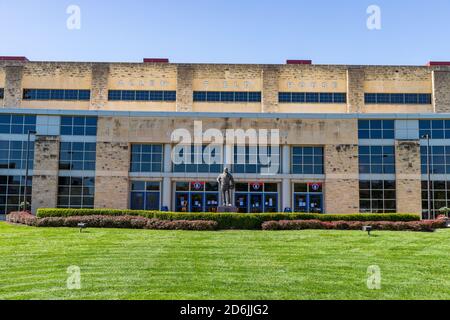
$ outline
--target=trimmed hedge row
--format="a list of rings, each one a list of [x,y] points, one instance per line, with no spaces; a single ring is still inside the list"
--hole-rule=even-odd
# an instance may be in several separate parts
[[[309,220],[332,221],[420,221],[420,216],[413,214],[315,214],[293,213],[270,213],[250,214],[228,213],[180,213],[172,212],[150,211],[118,210],[112,209],[38,209],[37,215],[39,218],[54,217],[87,216],[91,215],[114,216],[120,216],[124,215],[133,216],[140,216],[152,219],[175,221],[180,220],[194,221],[199,220],[216,221],[219,229],[240,229],[255,230],[260,229],[263,223],[269,221],[292,220]]]
[[[373,230],[405,231],[413,231],[430,232],[440,228],[446,228],[446,220],[430,220],[402,222],[384,221],[369,221],[365,222],[357,221],[331,221],[309,220],[284,220],[280,221],[269,221],[262,224],[262,230],[298,230],[315,229],[338,230],[361,230],[364,226],[368,225],[372,226]]]
[[[140,216],[131,216],[127,215],[119,216],[97,215],[74,216],[64,217],[52,217],[38,218],[26,212],[15,212],[7,215],[7,222],[22,224],[38,227],[78,227],[78,223],[85,223],[87,227],[94,228],[115,228],[138,229],[169,230],[182,230],[211,231],[216,230],[218,225],[215,221],[194,221],[176,220],[176,221],[152,219]]]

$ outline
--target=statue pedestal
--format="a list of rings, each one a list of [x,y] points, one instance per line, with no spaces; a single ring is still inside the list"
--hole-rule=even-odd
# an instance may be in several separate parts
[[[236,213],[238,212],[238,208],[234,206],[220,206],[217,208],[217,212],[220,213]]]

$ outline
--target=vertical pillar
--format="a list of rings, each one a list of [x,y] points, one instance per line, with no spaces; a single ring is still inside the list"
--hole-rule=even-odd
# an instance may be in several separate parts
[[[97,127],[98,133],[97,137],[96,160],[95,195],[95,208],[105,208],[128,209],[129,187],[129,178],[130,154],[128,138],[129,130],[128,118],[99,117]]]
[[[263,69],[262,74],[263,81],[262,102],[262,112],[266,112],[273,113],[279,111],[278,97],[279,89],[279,72],[278,67],[274,66],[268,66]]]
[[[450,113],[450,71],[440,71],[436,70],[432,72],[433,99],[433,108],[435,112],[440,113]]]
[[[91,92],[91,109],[101,109],[107,104],[108,100],[108,86],[109,68],[109,64],[103,63],[97,63],[92,66]]]
[[[325,213],[359,213],[359,184],[358,145],[350,144],[345,144],[341,145],[325,145]]]
[[[350,113],[358,113],[362,112],[365,103],[364,94],[364,85],[365,73],[363,68],[359,67],[350,67],[347,71],[347,111]]]
[[[3,106],[7,108],[19,108],[21,104],[23,94],[22,91],[23,66],[24,65],[12,65],[10,66],[5,66],[5,84],[4,93]]]
[[[421,180],[421,165],[420,144],[419,140],[397,140],[395,153],[396,163],[396,186],[397,208],[397,212],[402,213],[412,213],[421,215],[422,209]]]
[[[288,207],[292,207],[292,200],[291,183],[290,179],[285,177],[282,181],[282,207],[281,209],[283,210]],[[282,171],[283,175],[287,175],[290,174],[291,150],[291,149],[290,145],[283,145],[282,148]]]
[[[193,72],[192,67],[188,66],[183,66],[181,65],[177,67],[177,86],[176,111],[185,112],[189,112],[193,110]]]
[[[162,206],[166,206],[170,209],[173,210],[171,201],[172,193],[172,185],[170,177],[165,176],[163,179],[162,190]],[[164,147],[164,173],[167,174],[172,172],[172,163],[171,159],[172,147],[170,144],[165,144]]]
[[[32,186],[32,212],[35,214],[38,208],[56,208],[57,204],[58,183],[59,165],[59,156],[60,140],[59,136],[49,136],[37,135],[35,140],[34,163]]]

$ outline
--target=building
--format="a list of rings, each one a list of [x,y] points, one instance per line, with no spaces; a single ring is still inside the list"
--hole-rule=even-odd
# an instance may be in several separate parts
[[[270,176],[260,174],[261,163],[239,163],[230,167],[237,182],[233,200],[242,212],[275,212],[290,208],[294,211],[331,213],[388,212],[420,213],[428,208],[427,168],[430,169],[433,211],[450,204],[450,63],[435,62],[425,66],[376,66],[314,65],[309,61],[294,60],[278,65],[173,64],[164,59],[145,59],[143,63],[102,63],[34,62],[22,57],[0,57],[0,214],[17,210],[25,191],[26,156],[29,149],[29,174],[27,193],[34,213],[38,207],[167,209],[181,211],[214,211],[219,200],[216,178],[223,164],[173,164],[171,158],[174,145],[171,136],[174,130],[184,128],[193,133],[195,121],[201,121],[203,129],[279,129],[281,147],[271,153],[273,161],[279,164],[279,170]],[[203,150],[192,147],[192,157]],[[427,167],[427,150],[432,161]],[[28,131],[31,135],[31,144],[27,144]],[[242,152],[252,153],[250,147]]]

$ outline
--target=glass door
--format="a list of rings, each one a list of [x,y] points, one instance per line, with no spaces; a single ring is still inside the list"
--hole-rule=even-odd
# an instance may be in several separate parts
[[[190,206],[190,212],[204,212],[203,193],[191,193]]]
[[[206,212],[217,212],[218,203],[218,194],[216,193],[206,193],[206,198],[205,202]]]
[[[318,194],[313,194],[309,195],[309,212],[314,213],[322,213],[323,211],[323,196]]]
[[[264,211],[263,204],[263,199],[262,194],[250,194],[250,212],[253,213],[260,213]]]
[[[189,212],[189,193],[185,193],[177,192],[176,195],[176,205],[175,203],[176,208],[176,212]]]
[[[236,193],[235,196],[235,204],[238,209],[238,212],[241,213],[248,213],[248,194],[244,193]]]
[[[278,195],[276,194],[265,194],[264,197],[265,197],[264,206],[264,212],[267,213],[273,213],[278,211]]]
[[[308,198],[307,194],[294,194],[294,212],[297,212],[304,213],[308,212]]]

